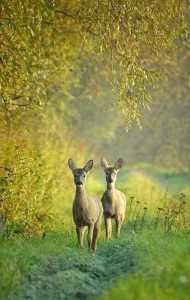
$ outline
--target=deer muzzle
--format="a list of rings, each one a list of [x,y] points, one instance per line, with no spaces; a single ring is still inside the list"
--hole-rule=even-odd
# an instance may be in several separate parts
[[[83,183],[82,181],[77,181],[77,185],[81,186]]]

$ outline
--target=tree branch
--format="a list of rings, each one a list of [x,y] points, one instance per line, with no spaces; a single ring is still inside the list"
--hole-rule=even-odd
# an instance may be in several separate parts
[[[57,13],[62,14],[66,16],[76,20],[76,17],[73,16],[64,11],[60,10],[53,10]]]
[[[20,95],[19,95],[14,97],[13,96],[12,100],[16,100],[22,98],[24,96]]]
[[[20,103],[17,104],[15,103],[11,105],[23,106],[27,106],[30,105],[31,101],[30,102],[25,104],[23,103],[24,104]]]
[[[6,167],[0,166],[0,168],[10,172],[14,172],[12,170]]]

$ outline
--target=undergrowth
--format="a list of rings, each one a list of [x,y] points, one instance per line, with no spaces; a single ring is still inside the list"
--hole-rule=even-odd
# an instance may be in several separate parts
[[[46,229],[46,228],[51,226],[51,222],[52,214],[50,210],[52,200],[51,191],[51,180],[46,176],[41,159],[41,154],[37,148],[30,150],[24,142],[18,146],[14,146],[14,152],[10,158],[9,164],[9,168],[5,167],[1,167],[0,182],[0,231],[4,236],[9,237],[16,233],[31,236],[35,234],[42,234]]]

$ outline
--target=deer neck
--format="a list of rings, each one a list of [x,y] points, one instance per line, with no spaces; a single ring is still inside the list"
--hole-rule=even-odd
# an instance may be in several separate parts
[[[107,184],[107,195],[111,198],[112,198],[114,193],[115,187],[115,183],[111,185],[111,186]]]
[[[77,204],[83,207],[87,205],[88,201],[87,203],[87,196],[85,191],[85,187],[84,186],[80,187],[76,186],[75,201]]]

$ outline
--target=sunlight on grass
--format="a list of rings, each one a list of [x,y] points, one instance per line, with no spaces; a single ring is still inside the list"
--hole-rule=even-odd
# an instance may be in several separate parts
[[[120,299],[125,300],[157,300],[164,299],[162,300],[175,299],[188,300],[190,292],[190,275],[189,271],[190,267],[189,250],[190,240],[188,236],[180,239],[174,236],[165,237],[159,234],[153,235],[149,235],[144,232],[143,234],[134,236],[133,247],[134,251],[138,253],[138,259],[140,263],[140,267],[134,274],[133,272],[122,278],[115,284],[113,285],[101,300],[116,300]]]
[[[148,176],[146,175],[141,171],[136,171],[132,172],[129,178],[124,182],[118,183],[118,189],[121,189],[127,197],[134,196],[138,200],[146,203],[149,205],[157,205],[157,203],[161,197],[163,197],[165,189],[161,187],[153,180]]]

